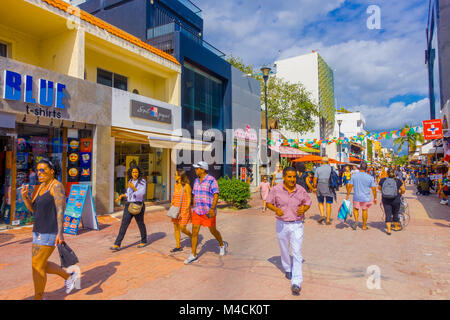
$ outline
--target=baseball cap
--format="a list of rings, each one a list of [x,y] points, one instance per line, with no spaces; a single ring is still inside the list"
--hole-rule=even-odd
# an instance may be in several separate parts
[[[329,162],[329,158],[325,156],[322,158],[322,162]]]
[[[209,167],[208,165],[205,161],[201,161],[193,165],[194,168],[200,168],[206,170],[207,172]]]

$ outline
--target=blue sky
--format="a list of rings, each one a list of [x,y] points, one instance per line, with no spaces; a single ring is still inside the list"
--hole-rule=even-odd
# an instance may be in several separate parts
[[[377,1],[347,0],[228,0],[224,1],[202,0],[192,0],[202,9],[205,27],[204,34],[206,40],[227,54],[231,54],[243,58],[244,62],[258,67],[266,63],[273,63],[275,60],[318,51],[335,72],[335,90],[338,106],[364,113],[368,130],[379,131],[397,129],[405,124],[418,125],[423,120],[429,117],[429,102],[427,96],[427,74],[424,62],[425,37],[428,9],[428,0],[383,0]],[[370,5],[376,5],[380,8],[381,18],[381,30],[371,30],[367,29],[367,20],[370,16],[366,11]]]

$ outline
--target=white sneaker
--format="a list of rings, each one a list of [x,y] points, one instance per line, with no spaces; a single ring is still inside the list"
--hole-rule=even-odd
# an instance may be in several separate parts
[[[448,203],[448,200],[441,200],[440,204],[445,205],[449,204]]]
[[[194,262],[198,262],[198,256],[196,256],[194,257],[192,253],[184,262],[185,265],[186,263],[186,265]]]
[[[65,280],[66,294],[69,294],[75,287],[76,282],[78,279],[78,274],[75,272],[73,272],[68,280]]]
[[[226,253],[228,245],[225,241],[224,244],[224,246],[221,246],[220,249],[220,256],[224,256]]]

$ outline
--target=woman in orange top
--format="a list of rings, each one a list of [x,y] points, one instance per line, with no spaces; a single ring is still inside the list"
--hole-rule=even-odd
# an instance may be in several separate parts
[[[380,180],[384,178],[387,178],[388,176],[387,171],[386,173],[385,167],[383,167],[380,175]]]
[[[191,222],[191,199],[192,189],[190,185],[190,182],[184,170],[178,168],[175,173],[175,179],[176,183],[174,188],[174,192],[171,205],[179,208],[183,187],[184,189],[183,196],[179,215],[177,219],[171,219],[174,224],[174,231],[176,243],[176,247],[169,252],[173,253],[178,252],[183,250],[180,246],[180,242],[181,232],[187,235],[191,238],[193,234],[186,228]]]

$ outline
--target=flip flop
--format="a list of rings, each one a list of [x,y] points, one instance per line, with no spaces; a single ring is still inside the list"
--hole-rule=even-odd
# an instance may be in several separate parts
[[[322,223],[325,219],[325,217],[322,217],[318,219],[320,220],[316,221],[320,224],[322,224]]]
[[[386,230],[386,234],[390,236],[392,233],[387,231]]]

